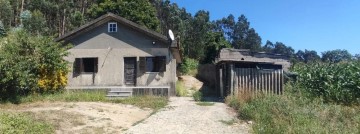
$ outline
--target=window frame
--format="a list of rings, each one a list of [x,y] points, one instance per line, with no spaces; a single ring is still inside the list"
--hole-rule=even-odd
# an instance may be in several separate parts
[[[149,73],[159,73],[166,72],[166,65],[167,57],[165,56],[149,56],[145,57],[140,57],[140,69],[142,72]],[[152,58],[151,59],[152,63],[151,61],[152,66],[152,70],[149,70],[149,64],[148,59]]]
[[[97,57],[82,57],[78,58],[75,58],[74,64],[73,67],[73,72],[75,75],[86,74],[94,74],[98,72],[98,68],[99,64],[98,65],[99,58]],[[88,72],[84,71],[89,69],[85,69],[85,65],[87,64],[84,63],[84,59],[90,60],[88,59],[93,59],[92,63],[93,65],[92,69],[94,70],[91,72],[86,71]]]
[[[110,33],[117,32],[118,31],[118,27],[117,22],[108,22],[108,32]],[[113,29],[113,28],[115,28],[114,32]],[[113,26],[115,27],[112,27]]]

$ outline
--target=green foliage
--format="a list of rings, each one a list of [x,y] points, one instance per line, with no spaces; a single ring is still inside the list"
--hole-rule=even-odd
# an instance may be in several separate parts
[[[41,35],[47,32],[46,21],[43,14],[38,10],[34,10],[33,12],[26,10],[21,15],[21,19],[23,24],[22,24],[24,29],[31,33],[39,35]]]
[[[25,114],[12,113],[2,112],[0,110],[0,132],[3,134],[25,134],[23,133],[32,134],[39,134],[54,133],[54,129],[52,125],[47,123],[35,120],[29,115]]]
[[[195,76],[197,72],[196,71],[199,65],[198,61],[194,59],[188,58],[184,58],[184,59],[180,66],[180,72],[183,74],[188,74],[193,75]]]
[[[137,106],[141,108],[150,108],[155,110],[155,111],[165,107],[168,103],[168,99],[166,97],[152,96],[136,96],[132,97],[129,97],[129,98],[113,100],[112,102],[126,104]]]
[[[317,52],[313,50],[309,50],[305,49],[305,51],[299,50],[296,54],[296,56],[297,60],[305,63],[314,62],[320,61],[320,57],[317,53]]]
[[[343,61],[350,60],[352,59],[352,55],[346,50],[342,50],[338,49],[337,50],[327,51],[323,52],[322,55],[322,61],[334,63],[337,63]]]
[[[11,5],[9,0],[0,0],[0,21],[4,22],[3,23],[3,27],[4,29],[8,29],[10,28],[13,15],[13,9]]]
[[[333,104],[322,103],[322,100],[318,99],[309,99],[300,92],[295,92],[293,93],[286,93],[283,95],[271,95],[255,98],[248,102],[243,104],[238,111],[241,119],[252,120],[256,123],[252,126],[254,133],[360,133],[358,128],[360,121],[359,107],[355,106],[351,107]]]
[[[183,82],[178,80],[176,83],[176,96],[183,97],[183,96],[187,96],[188,92],[185,87],[184,83]]]
[[[142,25],[150,29],[157,31],[159,31],[159,21],[156,16],[156,10],[151,4],[149,1],[141,0],[116,0],[118,1],[110,0],[99,0],[98,3],[91,6],[88,12],[89,16],[93,19],[94,19],[109,12],[116,14],[140,25]]]
[[[193,95],[194,100],[197,101],[201,101],[203,97],[202,93],[200,91],[196,91]]]
[[[239,16],[237,22],[234,17],[231,13],[228,17],[216,21],[216,25],[219,30],[223,31],[226,36],[228,41],[230,41],[233,48],[240,49],[249,49],[252,51],[260,51],[261,49],[261,38],[255,30],[255,29],[250,27],[250,23],[244,15]]]
[[[6,31],[3,24],[1,20],[0,21],[0,38],[4,37],[5,35],[6,37]]]
[[[0,99],[14,99],[16,102],[16,97],[21,95],[25,95],[29,93],[34,93],[53,92],[61,90],[65,86],[66,82],[64,83],[63,79],[53,80],[51,84],[44,86],[40,86],[42,85],[39,80],[46,79],[61,78],[57,75],[63,75],[67,73],[67,64],[62,57],[66,56],[66,49],[59,43],[55,43],[52,38],[48,37],[36,36],[32,36],[28,33],[22,30],[12,31],[7,37],[2,38],[0,41],[0,76],[2,76],[0,83]],[[50,77],[42,77],[45,75]]]
[[[305,91],[309,92],[312,97],[321,97],[327,102],[331,102],[342,103],[346,104],[359,103],[360,97],[360,78],[359,80],[360,72],[360,62],[356,61],[350,62],[343,62],[334,64],[332,63],[317,63],[294,67],[294,71],[299,74],[297,82]]]

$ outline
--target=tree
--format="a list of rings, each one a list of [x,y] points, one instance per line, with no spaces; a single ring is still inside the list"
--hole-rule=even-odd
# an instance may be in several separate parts
[[[316,51],[312,50],[309,50],[305,49],[305,52],[301,50],[299,50],[296,54],[297,60],[302,62],[307,63],[311,62],[318,61],[320,60],[320,56],[318,55]]]
[[[0,38],[6,36],[6,31],[2,22],[1,20],[0,22]]]
[[[140,25],[142,25],[150,29],[157,31],[159,31],[159,21],[156,16],[156,11],[149,1],[145,0],[98,0],[98,3],[91,6],[88,12],[89,17],[93,19],[110,12],[123,17]]]
[[[31,12],[27,10],[21,14],[21,19],[23,24],[24,29],[33,34],[42,35],[46,33],[47,29],[46,24],[46,20],[43,15],[39,10],[34,10],[36,11]]]
[[[337,50],[326,51],[322,53],[322,56],[321,60],[325,62],[337,63],[341,61],[351,60],[352,59],[352,55],[346,50],[335,49]]]
[[[13,10],[9,1],[7,0],[0,0],[0,22],[1,20],[5,29],[6,29],[10,28],[12,23],[11,23],[12,21],[13,13],[12,9]]]
[[[267,40],[265,45],[263,47],[263,51],[270,53],[272,53],[273,49],[274,49],[274,45],[271,41]]]
[[[288,46],[287,46],[281,42],[276,42],[274,45],[273,53],[280,54],[284,55],[290,58],[293,58],[294,54],[294,49],[292,47]]]
[[[227,18],[224,18],[220,20],[216,21],[216,25],[219,30],[223,31],[226,36],[227,40],[231,42],[233,48],[240,49],[249,49],[252,51],[260,51],[261,49],[261,37],[256,32],[254,28],[250,28],[250,22],[248,22],[247,18],[243,15],[239,16],[237,21],[234,20],[234,16],[230,14]]]

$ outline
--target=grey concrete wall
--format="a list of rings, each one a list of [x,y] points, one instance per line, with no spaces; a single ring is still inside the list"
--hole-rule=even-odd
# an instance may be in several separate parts
[[[107,23],[100,26],[74,38],[68,41],[75,46],[67,51],[71,52],[65,59],[70,63],[69,65],[71,73],[68,74],[68,87],[87,86],[93,85],[96,86],[124,86],[124,57],[136,57],[139,64],[139,57],[156,56],[166,56],[167,59],[166,72],[161,72],[157,73],[153,72],[140,72],[138,63],[137,71],[136,86],[176,86],[172,85],[176,80],[176,61],[172,56],[167,45],[157,40],[135,30],[122,25],[118,24],[118,32],[114,33],[107,33]],[[73,71],[73,64],[76,58],[84,58],[87,57],[98,57],[98,72],[94,75],[94,85],[93,82],[93,74],[81,74],[78,76],[74,76],[72,72]]]

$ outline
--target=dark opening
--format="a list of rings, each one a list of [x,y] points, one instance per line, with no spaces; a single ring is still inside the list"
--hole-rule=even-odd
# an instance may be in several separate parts
[[[141,57],[140,59],[140,63],[143,65],[140,65],[140,68],[143,68],[145,72],[162,72],[166,71],[166,56],[158,56],[154,57],[148,57],[142,58],[144,59],[143,61]]]
[[[83,65],[84,67],[83,72],[95,72],[95,60],[97,60],[97,58],[83,58]]]
[[[74,74],[87,73],[95,73],[99,70],[97,69],[98,63],[98,58],[76,58],[74,64],[73,70]]]

